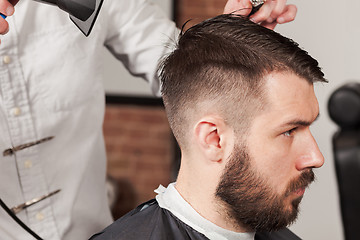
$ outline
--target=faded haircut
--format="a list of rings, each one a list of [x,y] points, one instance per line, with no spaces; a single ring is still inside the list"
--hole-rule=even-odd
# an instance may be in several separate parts
[[[185,148],[188,140],[187,134],[191,131],[190,127],[196,122],[196,117],[208,112],[215,112],[221,115],[229,125],[239,132],[245,133],[253,117],[266,106],[266,95],[264,91],[264,77],[272,71],[293,73],[306,80],[310,83],[326,81],[317,61],[290,39],[252,22],[246,18],[236,15],[224,14],[205,21],[190,28],[180,35],[176,48],[171,54],[164,58],[159,67],[159,71],[162,87],[162,95],[171,128],[181,148]]]

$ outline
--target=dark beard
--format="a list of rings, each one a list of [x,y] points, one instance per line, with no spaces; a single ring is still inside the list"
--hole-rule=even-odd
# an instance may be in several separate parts
[[[313,171],[309,170],[304,171],[301,176],[291,181],[286,189],[285,193],[281,195],[273,192],[272,188],[268,185],[266,180],[254,171],[250,163],[251,159],[245,147],[243,148],[236,147],[226,167],[216,191],[216,197],[224,202],[230,219],[240,226],[252,231],[275,231],[283,228],[293,223],[296,219],[299,211],[299,207],[302,197],[297,198],[292,201],[290,208],[285,205],[285,200],[291,193],[300,188],[308,186],[315,178]]]

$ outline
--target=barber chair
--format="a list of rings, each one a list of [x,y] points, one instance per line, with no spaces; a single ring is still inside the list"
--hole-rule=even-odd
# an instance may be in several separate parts
[[[331,96],[328,103],[328,108],[331,119],[339,126],[339,130],[333,135],[333,148],[337,180],[340,196],[340,200],[342,219],[345,237],[346,240],[360,240],[360,83],[348,83],[335,90]]]

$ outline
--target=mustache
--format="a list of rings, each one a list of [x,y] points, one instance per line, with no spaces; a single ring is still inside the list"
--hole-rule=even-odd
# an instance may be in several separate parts
[[[290,182],[285,195],[286,196],[290,195],[293,192],[300,188],[304,188],[308,187],[311,183],[315,181],[315,175],[312,169],[310,169],[303,172],[302,173],[298,178],[293,180]]]

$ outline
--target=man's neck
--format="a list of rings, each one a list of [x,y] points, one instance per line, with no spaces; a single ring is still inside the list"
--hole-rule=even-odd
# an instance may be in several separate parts
[[[216,192],[217,183],[212,185],[213,179],[207,178],[212,174],[207,174],[207,176],[202,176],[201,172],[197,175],[196,179],[192,179],[181,171],[180,170],[178,177],[175,188],[186,202],[199,214],[206,219],[220,227],[231,231],[238,232],[248,232],[248,230],[244,227],[239,226],[235,221],[230,218],[228,211],[224,203],[220,199],[216,198],[215,192]]]

